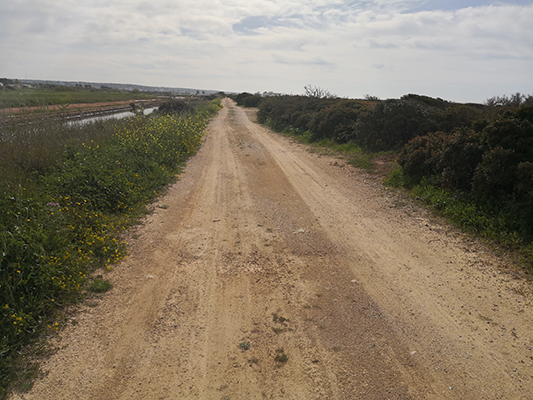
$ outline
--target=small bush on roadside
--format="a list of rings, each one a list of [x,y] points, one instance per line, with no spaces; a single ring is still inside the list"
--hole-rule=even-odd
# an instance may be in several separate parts
[[[402,168],[396,163],[395,166],[387,176],[383,180],[383,185],[388,186],[395,188],[410,187],[409,177],[406,174],[403,168]]]
[[[278,96],[274,97],[266,98],[260,103],[257,115],[258,123],[268,123],[269,126],[278,131],[291,128],[296,129],[302,133],[307,131],[311,122],[317,113],[323,109],[331,106],[341,101],[336,99],[322,99],[304,96]]]
[[[344,100],[338,103],[322,109],[315,114],[308,124],[313,140],[332,139],[339,143],[345,143],[351,141],[355,141],[356,137],[356,123],[362,112],[368,108],[367,104],[359,101],[354,101]]]
[[[90,284],[89,289],[91,292],[96,293],[103,293],[109,291],[113,287],[111,283],[107,280],[103,280],[101,276],[99,276]]]
[[[257,95],[253,95],[255,96],[250,96],[245,98],[243,102],[244,107],[258,107],[262,99],[262,97]]]

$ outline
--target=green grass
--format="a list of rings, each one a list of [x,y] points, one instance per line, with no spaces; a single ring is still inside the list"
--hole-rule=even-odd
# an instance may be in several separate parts
[[[101,276],[97,276],[95,280],[90,284],[89,289],[91,292],[96,293],[103,293],[108,291],[112,289],[113,285],[108,281],[107,280],[103,280]]]
[[[516,231],[513,226],[515,223],[513,215],[501,211],[497,213],[489,209],[483,204],[477,202],[469,196],[446,189],[434,186],[423,180],[421,183],[413,187],[411,192],[412,196],[424,202],[443,215],[460,227],[467,231],[477,234],[490,240],[511,248],[518,248],[523,244],[523,240]]]
[[[364,150],[359,146],[352,142],[340,144],[331,139],[325,139],[318,141],[313,141],[311,133],[308,131],[302,132],[301,130],[290,128],[286,128],[281,131],[277,130],[278,132],[291,137],[303,143],[310,144],[315,150],[323,154],[328,155],[338,156],[346,160],[347,163],[355,167],[370,173],[374,172],[375,168],[374,159],[382,153],[372,153]],[[276,130],[272,125],[267,124],[271,129]]]
[[[155,95],[147,93],[120,92],[108,91],[73,90],[35,89],[21,89],[19,90],[0,90],[0,109],[7,108],[29,107],[55,105],[62,105],[84,103],[107,102],[148,99],[152,99]]]
[[[394,163],[390,172],[384,177],[383,181],[383,185],[395,188],[406,188],[411,189],[416,184],[413,179],[406,175],[400,165]]]

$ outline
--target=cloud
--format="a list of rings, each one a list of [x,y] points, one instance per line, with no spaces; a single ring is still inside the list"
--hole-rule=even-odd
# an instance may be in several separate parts
[[[296,66],[313,66],[324,67],[332,70],[336,69],[336,65],[333,63],[326,60],[321,57],[314,57],[310,58],[302,57],[292,57],[284,56],[277,54],[273,54],[272,59],[274,63]]]
[[[455,0],[372,0],[368,1],[344,0],[194,0],[102,0],[87,2],[68,0],[20,0],[5,3],[0,14],[0,33],[4,39],[0,42],[0,73],[13,77],[21,77],[20,71],[27,67],[30,77],[47,79],[100,80],[107,78],[134,83],[232,90],[298,92],[310,81],[339,94],[352,97],[369,93],[385,97],[414,91],[413,85],[442,97],[446,95],[435,91],[454,87],[458,98],[470,96],[467,92],[486,90],[488,84],[497,81],[506,82],[513,91],[533,91],[531,73],[533,66],[533,5],[521,0],[509,4],[484,1],[459,2]]]

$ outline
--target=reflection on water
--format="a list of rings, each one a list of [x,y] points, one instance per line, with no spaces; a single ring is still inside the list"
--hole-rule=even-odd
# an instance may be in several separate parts
[[[73,121],[69,121],[68,124],[83,124],[96,121],[102,121],[112,119],[120,119],[134,116],[134,113],[131,111],[124,111],[126,112],[121,112],[113,114],[101,115],[80,120]],[[158,108],[156,107],[149,108],[143,109],[144,115],[148,115]]]
[[[51,127],[45,125],[41,125],[39,120],[35,120],[23,121],[18,123],[6,120],[0,120],[0,144],[11,141],[19,135],[24,133],[24,129],[27,129],[26,133],[30,136]],[[113,114],[100,115],[78,120],[72,120],[64,122],[67,126],[72,126],[72,127],[84,125],[91,122],[108,120],[111,119],[121,119],[134,116],[134,113],[130,111],[125,111]],[[148,115],[158,108],[156,107],[151,107],[143,110],[144,115]],[[55,121],[56,124],[61,123],[61,120],[55,120],[51,119],[48,121],[52,123]],[[21,129],[16,127],[20,125]]]

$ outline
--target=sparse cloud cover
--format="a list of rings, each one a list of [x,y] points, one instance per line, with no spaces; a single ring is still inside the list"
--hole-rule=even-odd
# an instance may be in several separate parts
[[[89,0],[82,2],[71,0],[0,0],[0,77],[128,83],[234,91],[270,91],[302,94],[304,85],[310,83],[345,97],[360,97],[369,94],[385,98],[417,93],[458,101],[481,102],[491,96],[518,92],[533,93],[533,1],[381,0],[224,0]]]

